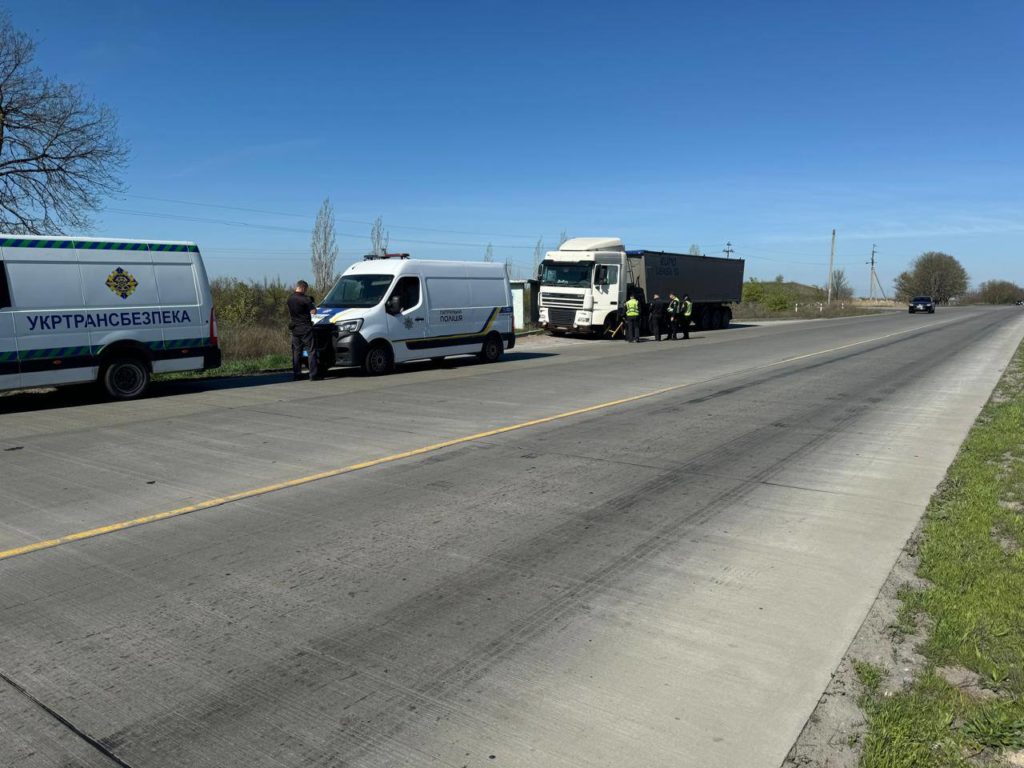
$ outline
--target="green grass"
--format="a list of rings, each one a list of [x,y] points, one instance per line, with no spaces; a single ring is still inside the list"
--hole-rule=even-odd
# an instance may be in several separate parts
[[[930,664],[908,690],[888,697],[869,691],[863,700],[869,723],[862,759],[864,768],[923,768],[985,764],[1005,749],[1024,749],[1024,551],[1024,516],[1018,503],[1024,499],[1024,350],[1022,346],[967,439],[926,513],[921,544],[919,574],[931,583],[925,590],[902,592],[903,608],[898,621],[900,631],[912,631],[914,618],[925,614],[932,630],[921,649]],[[979,674],[981,685],[997,693],[995,697],[975,697],[949,684],[933,671],[937,666],[962,666]]]
[[[885,668],[860,660],[853,660],[853,667],[864,689],[867,696],[875,696],[878,692],[882,681],[885,675]]]
[[[185,379],[206,378],[245,375],[271,371],[291,370],[291,356],[276,354],[268,354],[261,356],[225,361],[220,368],[198,371],[157,374],[153,377],[154,381],[165,381]]]

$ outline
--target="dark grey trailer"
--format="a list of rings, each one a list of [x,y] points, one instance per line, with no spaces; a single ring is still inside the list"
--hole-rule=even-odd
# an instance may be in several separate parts
[[[708,330],[725,327],[731,322],[732,312],[727,304],[741,301],[745,260],[640,250],[626,252],[629,280],[634,288],[639,288],[642,301],[646,304],[657,293],[667,302],[669,293],[674,293],[681,298],[687,294],[694,305],[693,320],[695,328]]]

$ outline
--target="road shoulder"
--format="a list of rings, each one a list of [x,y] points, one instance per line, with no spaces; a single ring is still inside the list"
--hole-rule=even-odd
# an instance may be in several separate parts
[[[1024,420],[1024,344],[1018,350],[931,501],[921,524],[910,538],[869,613],[783,765],[840,768],[887,766],[991,766],[1024,765],[1024,518],[1024,440],[1019,429]]]

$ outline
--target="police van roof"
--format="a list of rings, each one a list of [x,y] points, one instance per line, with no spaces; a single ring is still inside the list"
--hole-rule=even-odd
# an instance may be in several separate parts
[[[486,275],[504,274],[504,265],[499,263],[485,262],[437,260],[417,260],[416,259],[377,259],[355,262],[345,270],[343,274],[389,274],[414,273],[443,276]]]

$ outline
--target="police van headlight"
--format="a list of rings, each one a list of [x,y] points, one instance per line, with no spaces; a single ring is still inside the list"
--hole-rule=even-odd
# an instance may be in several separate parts
[[[343,334],[351,334],[359,331],[363,323],[363,319],[354,319],[352,320],[346,320],[336,323],[339,332]]]

